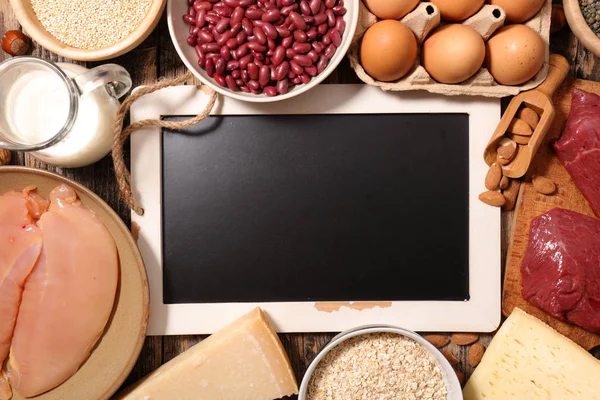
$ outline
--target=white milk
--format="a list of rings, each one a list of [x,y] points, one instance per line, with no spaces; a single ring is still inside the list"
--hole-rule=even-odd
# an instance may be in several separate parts
[[[69,110],[69,93],[63,81],[54,72],[44,69],[33,69],[21,73],[17,76],[10,90],[6,93],[4,109],[6,121],[14,136],[18,136],[18,141],[25,144],[39,143],[49,139],[56,135],[66,122]],[[112,143],[112,133],[119,104],[117,100],[110,96],[104,86],[79,96],[79,108],[73,127],[64,139],[46,149],[32,153],[37,158],[50,164],[66,167],[79,167],[89,165],[101,159],[110,151]],[[57,64],[70,78],[89,71],[86,68],[72,64]]]

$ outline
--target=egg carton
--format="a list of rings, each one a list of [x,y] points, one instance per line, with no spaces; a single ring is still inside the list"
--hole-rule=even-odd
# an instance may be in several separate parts
[[[368,28],[378,21],[377,17],[371,13],[361,0],[359,6],[359,19],[357,28],[348,53],[351,65],[361,80],[367,84],[379,87],[386,91],[402,91],[423,90],[433,93],[448,95],[462,95],[492,97],[500,98],[513,95],[535,88],[545,80],[548,73],[550,53],[549,49],[552,0],[547,0],[545,5],[535,17],[524,24],[539,33],[545,44],[545,64],[534,78],[523,84],[515,86],[508,86],[497,83],[487,69],[483,68],[471,78],[459,84],[442,84],[435,81],[420,64],[420,54],[417,59],[414,68],[404,77],[394,82],[379,82],[370,77],[360,64],[359,52],[361,40]],[[417,38],[419,45],[419,49],[429,33],[442,24],[439,10],[433,3],[423,2],[415,9],[400,21],[411,29]],[[487,41],[496,30],[504,26],[506,15],[503,9],[496,6],[486,5],[477,13],[462,23],[473,28]]]

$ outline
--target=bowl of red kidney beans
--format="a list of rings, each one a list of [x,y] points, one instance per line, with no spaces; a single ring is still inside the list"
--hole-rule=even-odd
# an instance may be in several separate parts
[[[254,102],[269,102],[283,100],[301,94],[323,81],[343,59],[349,47],[357,25],[360,0],[168,0],[168,22],[170,33],[176,49],[184,63],[201,81],[221,94],[240,100]]]

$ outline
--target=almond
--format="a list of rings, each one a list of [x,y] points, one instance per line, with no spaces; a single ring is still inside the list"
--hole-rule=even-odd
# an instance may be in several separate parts
[[[517,144],[512,140],[508,138],[505,138],[500,141],[499,147],[497,149],[498,162],[502,165],[507,165],[513,160],[517,153]]]
[[[454,366],[460,363],[460,360],[456,358],[456,356],[449,350],[447,349],[442,352],[442,353],[452,366]]]
[[[531,137],[519,135],[518,134],[514,134],[509,137],[517,143],[517,144],[524,145],[528,145]]]
[[[482,344],[477,343],[472,346],[469,350],[468,359],[469,357],[469,363],[472,367],[476,367],[480,362],[483,356],[486,349]]]
[[[503,207],[504,210],[509,211],[513,210],[516,204],[519,192],[520,186],[520,181],[517,179],[510,179],[508,187],[502,193],[505,198],[505,203]]]
[[[462,372],[458,370],[455,370],[455,372],[457,376],[459,382],[462,388],[464,386],[465,382],[465,374]]]
[[[509,185],[510,181],[508,177],[504,176],[501,179],[499,186],[500,189],[502,190],[506,189]]]
[[[506,200],[502,193],[494,191],[488,191],[481,193],[479,196],[479,200],[491,206],[497,207],[501,207],[505,205]]]
[[[538,176],[534,176],[532,180],[533,186],[536,191],[541,194],[545,195],[549,195],[553,194],[556,190],[556,186],[554,182],[546,177]]]
[[[532,136],[533,132],[532,128],[523,120],[518,118],[514,118],[508,126],[507,131],[512,134],[524,136]]]
[[[457,345],[462,346],[469,345],[475,343],[479,338],[479,334],[475,333],[456,333],[452,335],[452,342]]]
[[[490,168],[486,176],[485,183],[485,187],[489,190],[494,190],[498,189],[500,182],[502,178],[502,169],[497,163],[493,163]]]
[[[449,343],[450,339],[446,336],[442,335],[427,335],[423,337],[434,346],[437,348],[441,348],[445,346]]]
[[[516,117],[524,121],[534,130],[535,130],[539,122],[539,117],[537,113],[532,109],[527,107],[523,107],[525,108],[522,108],[518,111]]]
[[[0,149],[0,166],[9,164],[11,160],[11,152],[8,150],[4,149]]]

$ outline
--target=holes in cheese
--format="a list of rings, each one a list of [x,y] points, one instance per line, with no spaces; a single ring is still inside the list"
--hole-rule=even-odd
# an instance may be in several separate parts
[[[119,398],[123,400],[223,400],[271,400],[298,393],[297,383],[288,358],[278,337],[260,308],[256,308],[164,365],[143,379]]]

